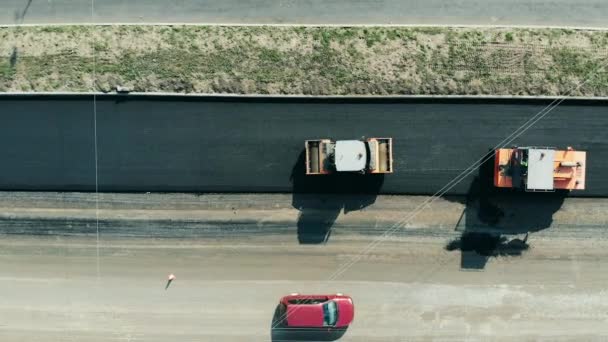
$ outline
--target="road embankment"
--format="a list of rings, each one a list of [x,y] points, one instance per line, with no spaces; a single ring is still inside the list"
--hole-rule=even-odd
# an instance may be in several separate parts
[[[604,63],[607,58],[608,31],[531,28],[376,27],[305,27],[137,25],[119,26],[70,26],[0,27],[0,91],[96,91],[111,92],[121,87],[139,92],[335,95],[391,95],[414,94],[453,95],[539,95],[608,96],[608,75]]]

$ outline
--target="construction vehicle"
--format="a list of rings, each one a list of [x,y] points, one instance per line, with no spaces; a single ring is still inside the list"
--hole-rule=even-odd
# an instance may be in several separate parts
[[[392,138],[370,138],[359,140],[349,140],[333,141],[329,139],[305,140],[306,162],[306,175],[312,175],[328,174],[336,172],[356,172],[373,174],[393,173],[392,143]]]
[[[570,147],[565,150],[559,150],[548,147],[515,147],[513,148],[503,148],[495,150],[494,183],[495,187],[520,189],[533,192],[549,192],[557,189],[572,190],[585,190],[586,155],[585,151],[576,151]]]

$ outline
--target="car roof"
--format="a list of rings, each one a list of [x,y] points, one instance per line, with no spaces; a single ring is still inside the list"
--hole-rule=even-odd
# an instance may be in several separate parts
[[[333,301],[337,303],[338,307],[338,321],[335,326],[345,326],[351,323],[354,316],[354,309],[351,297],[342,294],[322,295],[305,295],[295,294],[293,295],[284,296],[281,300],[287,307],[287,323],[289,326],[306,327],[323,327],[324,322],[323,317],[323,304],[329,301]],[[319,300],[315,303],[292,303],[299,299],[308,299]]]
[[[322,307],[323,303],[319,303],[315,304],[289,304],[287,307],[287,322],[289,326],[310,327],[322,327],[324,322],[323,319],[323,309]]]

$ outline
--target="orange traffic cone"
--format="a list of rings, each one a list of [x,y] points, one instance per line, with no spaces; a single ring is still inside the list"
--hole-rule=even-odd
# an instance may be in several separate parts
[[[165,289],[166,290],[167,290],[173,280],[176,278],[174,274],[169,274],[167,283]]]

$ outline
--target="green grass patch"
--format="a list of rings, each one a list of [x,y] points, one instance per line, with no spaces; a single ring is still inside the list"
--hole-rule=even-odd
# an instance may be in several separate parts
[[[11,61],[11,49],[0,53],[0,90],[21,89],[46,91],[61,90],[91,90],[93,77],[98,90],[110,91],[117,85],[127,85],[139,91],[212,92],[236,92],[290,94],[472,94],[557,95],[566,93],[578,82],[584,82],[572,95],[608,96],[608,76],[601,63],[608,60],[608,32],[553,29],[496,29],[369,27],[244,27],[192,26],[50,26],[44,27],[0,28],[0,34],[7,48],[17,47],[18,56]]]

